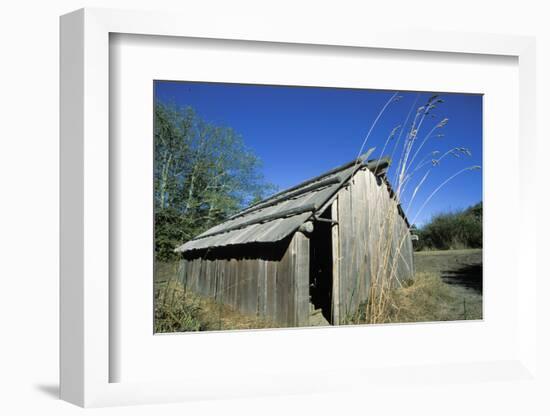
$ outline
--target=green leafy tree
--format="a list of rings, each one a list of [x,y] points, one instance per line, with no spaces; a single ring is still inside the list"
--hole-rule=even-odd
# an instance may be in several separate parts
[[[158,102],[155,106],[155,125],[154,129],[155,149],[154,189],[155,203],[155,236],[157,259],[166,260],[174,257],[173,251],[175,247],[207,229],[219,223],[240,209],[274,191],[274,187],[265,182],[260,170],[261,162],[255,154],[245,146],[242,137],[231,128],[212,125],[199,118],[192,108],[179,109],[175,106]]]

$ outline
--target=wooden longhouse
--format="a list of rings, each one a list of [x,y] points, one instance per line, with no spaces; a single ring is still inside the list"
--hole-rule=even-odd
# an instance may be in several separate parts
[[[372,149],[360,158],[277,194],[249,207],[177,248],[182,255],[180,278],[186,289],[230,305],[244,313],[257,315],[279,326],[309,326],[311,309],[321,309],[324,316],[331,324],[337,325],[345,322],[368,297],[371,279],[382,270],[394,270],[393,276],[400,280],[410,279],[414,275],[412,245],[407,220],[385,176],[390,160],[384,159],[367,161]]]

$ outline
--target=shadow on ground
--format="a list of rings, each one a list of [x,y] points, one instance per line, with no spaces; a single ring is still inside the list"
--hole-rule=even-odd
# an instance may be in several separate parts
[[[449,284],[455,284],[464,286],[464,287],[472,289],[481,294],[482,292],[482,279],[483,271],[482,264],[475,264],[471,265],[468,265],[461,268],[441,272],[441,276],[444,281]]]
[[[59,386],[56,384],[40,384],[35,386],[36,390],[37,390],[48,396],[55,399],[59,399]]]

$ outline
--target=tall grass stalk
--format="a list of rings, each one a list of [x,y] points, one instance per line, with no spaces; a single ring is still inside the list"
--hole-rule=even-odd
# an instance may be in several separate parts
[[[401,145],[400,155],[395,172],[392,187],[394,191],[393,199],[388,198],[388,190],[383,186],[379,187],[375,201],[368,201],[369,221],[366,233],[376,244],[370,258],[367,272],[370,276],[367,301],[354,310],[347,310],[348,321],[373,323],[386,322],[392,311],[397,307],[392,299],[392,289],[402,285],[398,272],[405,267],[405,275],[412,275],[413,270],[406,269],[409,265],[402,255],[404,244],[410,244],[409,236],[410,228],[403,225],[398,208],[409,185],[413,187],[412,194],[407,202],[405,210],[409,211],[413,202],[433,170],[437,168],[446,157],[453,155],[458,157],[472,155],[467,148],[456,147],[446,151],[438,158],[434,158],[440,152],[431,152],[423,156],[423,152],[429,140],[433,138],[436,131],[445,127],[449,121],[446,116],[429,128],[427,134],[421,136],[421,130],[428,125],[428,116],[433,117],[432,113],[443,101],[435,94],[423,105],[417,108],[413,119],[408,128],[409,121],[418,99],[417,97],[402,124],[392,129],[384,143],[380,157],[382,157],[390,141],[395,138],[397,128],[402,128],[392,151],[393,156]],[[459,175],[481,168],[477,166],[468,166],[442,180],[421,203],[410,224],[414,224],[418,217],[437,193]],[[395,102],[396,92],[390,98],[379,113],[362,144],[360,154],[375,126],[391,103]],[[416,177],[426,166],[430,167],[420,177]],[[400,142],[403,134],[404,142]],[[365,279],[356,279],[360,282]],[[415,163],[420,157],[420,162]]]
[[[395,100],[398,96],[399,92],[395,92],[387,101],[380,111],[375,119],[371,125],[367,134],[364,139],[359,151],[357,158],[358,163],[359,163],[359,159],[368,141],[368,140],[377,124],[380,119],[390,104],[395,101]]]

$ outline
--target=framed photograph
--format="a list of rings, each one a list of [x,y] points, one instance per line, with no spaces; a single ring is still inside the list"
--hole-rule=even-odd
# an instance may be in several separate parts
[[[357,33],[313,24],[306,33],[298,26],[259,25],[244,18],[238,35],[228,23],[206,25],[200,17],[181,26],[181,16],[157,13],[86,9],[61,17],[61,398],[84,407],[332,391],[381,388],[396,379],[405,384],[439,382],[461,379],[470,382],[533,379],[535,373],[536,323],[534,249],[536,219],[528,208],[535,203],[529,154],[535,146],[533,99],[535,92],[533,39],[501,35],[368,31]],[[517,218],[513,227],[505,218]]]
[[[155,268],[155,333],[433,321],[482,319],[482,94],[384,91],[345,88],[282,86],[157,80],[154,84],[155,103],[154,142]],[[214,120],[224,120],[229,126],[216,125]],[[370,110],[372,121],[363,126]]]

